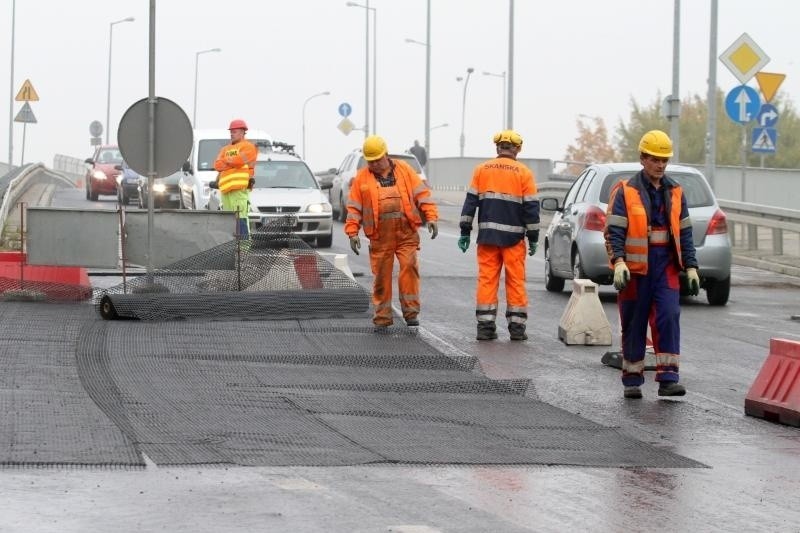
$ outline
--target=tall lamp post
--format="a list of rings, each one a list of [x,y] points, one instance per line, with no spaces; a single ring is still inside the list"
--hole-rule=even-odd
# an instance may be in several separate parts
[[[219,48],[214,48],[210,49],[202,50],[196,52],[195,67],[194,92],[192,123],[193,128],[197,127],[196,117],[197,109],[198,78],[198,74],[199,56],[202,54],[215,52],[219,52],[222,50]]]
[[[11,29],[11,39],[10,74],[9,121],[8,150],[8,162],[9,166],[13,166],[13,141],[14,97],[14,60],[15,38],[15,0],[12,0]]]
[[[425,136],[424,145],[426,154],[430,154],[430,136],[429,132],[434,128],[430,128],[430,46],[428,42],[424,42],[409,38],[405,38],[405,42],[426,47],[426,64],[425,87],[425,114],[424,123]]]
[[[507,129],[506,122],[506,70],[499,74],[485,71],[484,70],[483,75],[488,76],[498,77],[502,78],[503,82],[503,98],[502,115],[503,119],[501,122],[503,130]]]
[[[457,77],[456,80],[460,82],[464,81],[463,87],[462,108],[461,124],[460,143],[460,157],[464,157],[465,139],[465,121],[466,99],[468,83],[471,75],[474,71],[474,68],[468,67],[466,77]]]
[[[366,10],[366,30],[365,47],[366,51],[365,58],[365,124],[364,128],[365,136],[369,135],[370,130],[369,125],[369,79],[370,75],[369,62],[370,49],[369,40],[369,15],[371,10],[373,17],[373,30],[372,53],[373,57],[372,80],[373,103],[372,104],[372,132],[376,131],[377,105],[376,107],[377,95],[376,87],[377,71],[377,43],[376,39],[377,31],[377,9],[369,6],[369,1],[367,0],[366,5],[350,1],[346,2],[347,7],[359,7]]]
[[[330,91],[325,91],[323,92],[317,93],[306,98],[303,104],[302,109],[302,157],[307,160],[306,143],[306,106],[309,101],[317,97],[330,95]]]
[[[443,123],[435,126],[432,126],[428,131],[430,132],[436,129],[447,127],[450,125],[447,123]]]
[[[110,23],[109,28],[108,70],[107,100],[106,127],[106,137],[105,142],[109,145],[109,137],[111,128],[110,121],[110,106],[111,84],[112,51],[113,30],[115,25],[121,23],[135,21],[134,17],[128,17]]]

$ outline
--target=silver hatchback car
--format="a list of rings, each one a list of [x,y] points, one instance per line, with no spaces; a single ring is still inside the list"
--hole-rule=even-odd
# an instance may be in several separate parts
[[[590,164],[577,178],[562,201],[557,198],[541,198],[541,208],[545,211],[554,211],[553,216],[544,238],[545,270],[545,286],[548,291],[556,292],[563,291],[566,279],[587,278],[599,284],[612,284],[614,272],[610,269],[603,232],[606,224],[606,211],[611,189],[618,182],[632,177],[642,168],[639,163]],[[727,304],[730,292],[731,248],[726,217],[702,173],[690,166],[668,165],[666,174],[680,184],[686,197],[693,228],[693,238],[696,249],[701,286],[706,292],[708,304],[720,306]],[[685,278],[681,276],[681,294],[687,294]]]

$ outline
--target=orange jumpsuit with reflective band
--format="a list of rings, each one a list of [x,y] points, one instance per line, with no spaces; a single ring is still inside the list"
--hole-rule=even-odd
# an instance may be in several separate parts
[[[362,168],[356,175],[351,185],[347,206],[348,213],[344,230],[349,237],[357,235],[361,227],[370,241],[369,248],[371,269],[374,276],[372,300],[375,308],[373,322],[381,326],[392,324],[392,274],[395,255],[399,262],[398,284],[400,305],[405,320],[416,318],[420,309],[419,289],[420,285],[417,253],[420,241],[417,231],[424,221],[437,221],[438,211],[428,188],[412,168],[404,161],[392,160],[395,185],[382,187],[367,166]]]
[[[258,150],[253,144],[245,139],[234,144],[228,144],[221,149],[214,163],[214,167],[219,173],[218,180],[219,190],[223,194],[238,190],[248,189],[249,180],[254,174]]]

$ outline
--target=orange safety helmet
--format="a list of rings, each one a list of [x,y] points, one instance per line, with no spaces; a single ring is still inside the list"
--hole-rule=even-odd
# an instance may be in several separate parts
[[[248,127],[245,121],[241,119],[235,119],[231,121],[228,129],[230,130],[237,129],[242,129],[246,131],[248,130]]]

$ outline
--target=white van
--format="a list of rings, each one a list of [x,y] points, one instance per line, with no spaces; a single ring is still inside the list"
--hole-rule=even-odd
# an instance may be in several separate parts
[[[214,161],[222,147],[230,142],[230,134],[228,130],[222,129],[212,130],[194,130],[193,145],[189,162],[190,169],[180,180],[180,208],[187,209],[206,209],[210,192],[208,184],[216,179],[217,173],[213,165]],[[272,138],[265,131],[252,129],[247,131],[246,139],[256,145],[260,152],[271,151]]]

